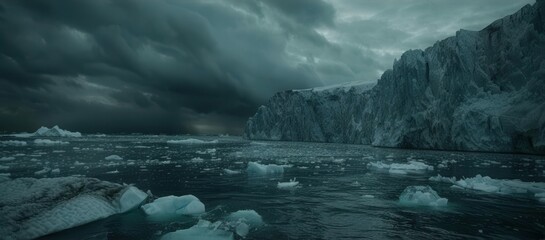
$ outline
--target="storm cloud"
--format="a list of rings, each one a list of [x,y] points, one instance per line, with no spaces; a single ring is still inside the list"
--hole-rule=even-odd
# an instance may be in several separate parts
[[[480,30],[492,21],[514,12],[534,0],[485,0],[481,1],[419,0],[396,1],[322,0],[234,0],[228,1],[150,0],[28,0],[8,1],[0,1],[0,126],[2,131],[31,131],[42,125],[57,125],[75,131],[116,133],[131,132],[154,133],[240,134],[247,118],[275,92],[289,89],[306,88],[357,80],[375,81],[405,50],[430,46],[436,41],[452,35],[459,29]]]

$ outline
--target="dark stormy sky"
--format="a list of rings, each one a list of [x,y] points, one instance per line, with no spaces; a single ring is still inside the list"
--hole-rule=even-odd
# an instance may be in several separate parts
[[[153,133],[240,134],[247,119],[277,91],[298,88],[306,88],[357,80],[375,81],[405,50],[430,46],[436,41],[452,35],[459,29],[479,30],[494,20],[512,13],[533,0],[275,0],[0,0],[0,131],[33,131],[41,125],[51,126],[57,124],[72,131],[113,133],[130,132]]]

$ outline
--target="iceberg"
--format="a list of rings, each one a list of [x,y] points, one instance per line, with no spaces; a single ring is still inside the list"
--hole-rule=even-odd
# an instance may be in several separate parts
[[[79,132],[73,132],[59,128],[57,125],[51,128],[43,127],[41,127],[33,133],[23,133],[15,134],[12,136],[21,137],[80,137],[83,135]]]
[[[255,140],[270,140],[364,144],[383,147],[501,152],[545,153],[545,95],[542,91],[545,87],[545,65],[543,61],[543,14],[545,10],[545,1],[540,0],[531,5],[527,5],[514,14],[495,21],[480,31],[459,30],[453,36],[437,42],[424,50],[409,50],[393,63],[392,68],[385,71],[375,84],[374,79],[329,87],[278,92],[247,121],[244,133],[245,138]]]
[[[198,139],[188,138],[190,139],[174,140],[168,140],[167,143],[170,144],[214,144],[218,143],[218,140],[206,141]]]
[[[104,160],[113,161],[111,160],[115,161],[119,161],[124,159],[118,155],[111,155],[104,158],[106,159]]]
[[[151,219],[160,221],[164,221],[172,219],[179,216],[186,215],[197,215],[201,214],[205,212],[205,205],[196,197],[192,195],[172,196],[172,195],[159,198],[150,203],[141,206],[141,208]]]
[[[413,206],[427,206],[438,207],[447,205],[448,199],[442,198],[429,186],[407,186],[400,196],[399,199],[400,204],[404,205]]]
[[[3,239],[32,239],[108,217],[112,215],[125,212],[138,206],[147,198],[147,194],[132,186],[117,184],[92,178],[76,177],[62,177],[58,178],[20,178],[13,180],[0,181],[0,189],[9,194],[0,194],[0,233]]]
[[[387,171],[391,174],[400,174],[417,173],[415,174],[423,173],[427,171],[431,171],[434,170],[434,167],[421,162],[415,161],[410,161],[407,163],[396,163],[388,164],[378,161],[380,162],[371,162],[367,164],[367,167],[372,170]]]
[[[248,175],[252,176],[273,175],[282,175],[284,171],[284,166],[282,165],[270,164],[267,165],[254,162],[249,162],[247,166],[247,171]]]
[[[70,143],[68,142],[62,141],[58,140],[58,141],[46,139],[35,139],[34,142],[35,145],[42,146],[48,146],[61,145],[65,145]]]

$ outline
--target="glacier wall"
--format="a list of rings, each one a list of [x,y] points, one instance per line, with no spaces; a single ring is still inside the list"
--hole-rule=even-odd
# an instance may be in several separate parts
[[[266,106],[261,106],[255,115],[248,120],[244,136],[250,139],[352,143],[389,147],[500,152],[515,152],[545,154],[545,0],[539,0],[533,5],[527,5],[514,14],[498,20],[480,31],[458,31],[455,36],[443,40],[424,50],[408,50],[393,64],[393,68],[385,72],[374,86],[362,83],[353,83],[344,85],[303,90],[292,90],[278,93],[271,98]]]

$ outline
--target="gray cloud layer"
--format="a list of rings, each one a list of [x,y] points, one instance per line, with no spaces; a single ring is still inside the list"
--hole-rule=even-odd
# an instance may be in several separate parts
[[[405,49],[427,47],[436,41],[454,34],[458,28],[479,30],[495,19],[514,12],[532,0],[462,0],[458,1],[442,0],[371,1],[349,0],[233,0],[229,1],[131,0],[75,0],[71,1],[49,0],[0,1],[0,117],[1,131],[29,131],[41,125],[59,124],[67,129],[90,132],[205,133],[240,133],[246,119],[275,92],[287,89],[305,88],[356,80],[375,81]]]

